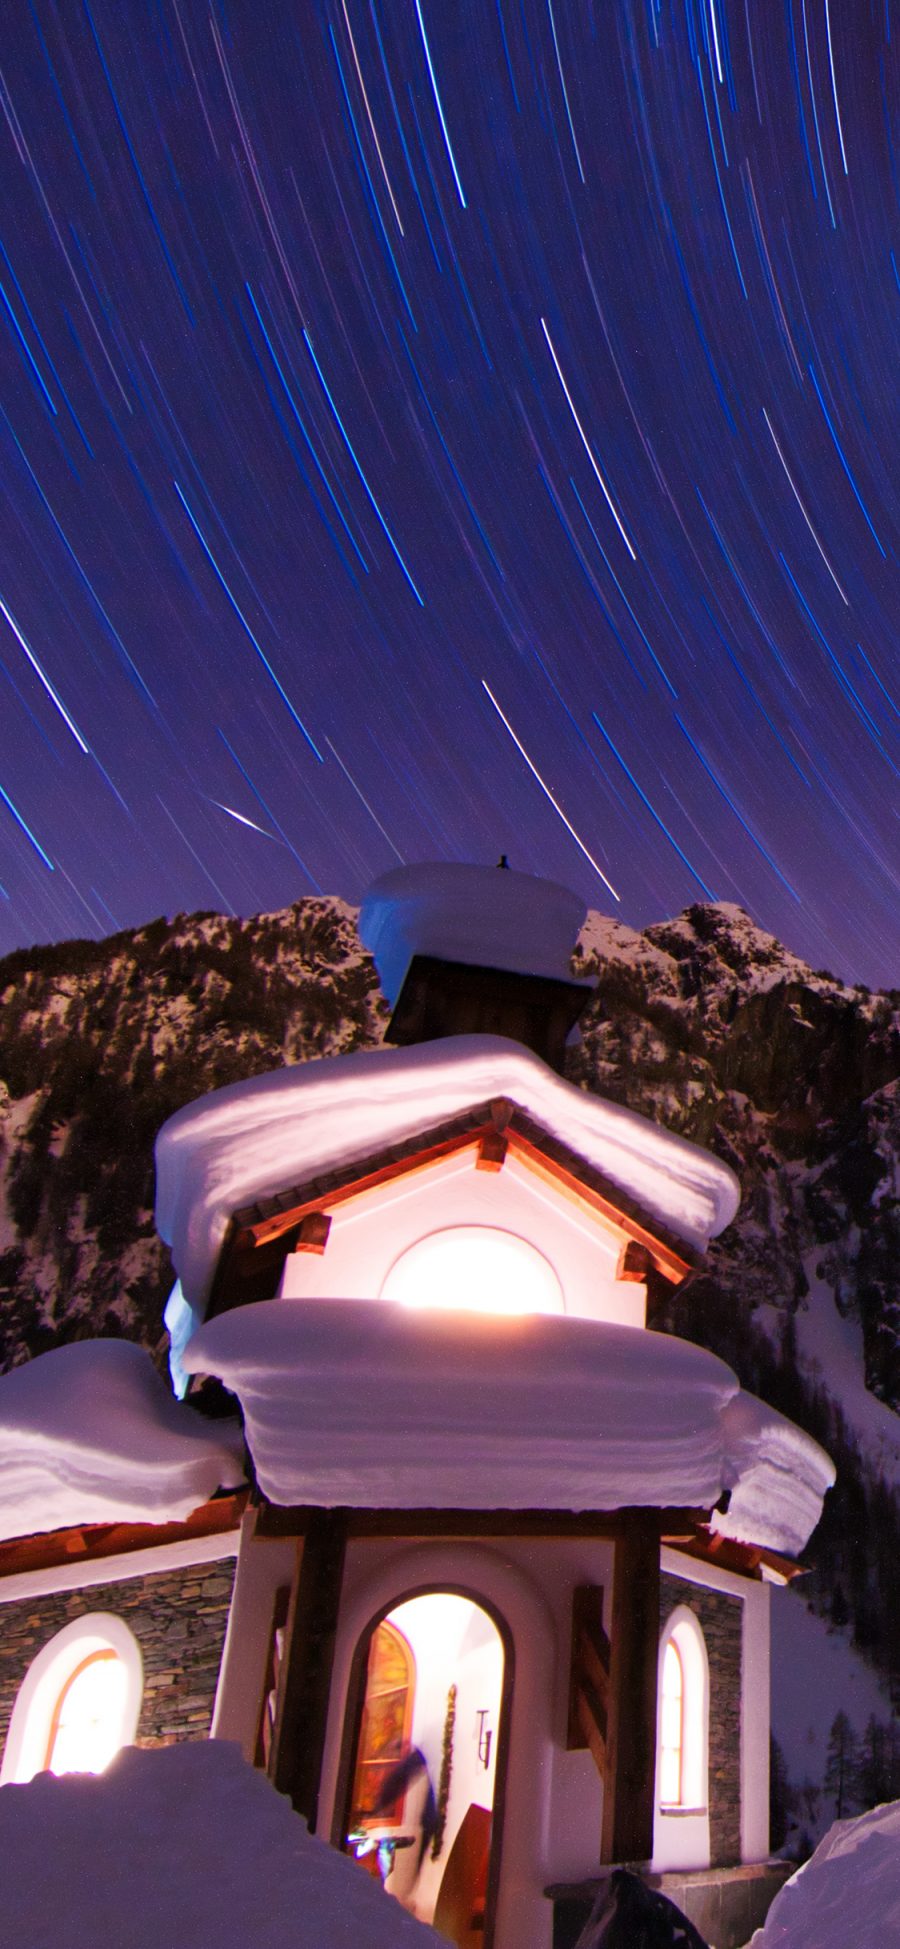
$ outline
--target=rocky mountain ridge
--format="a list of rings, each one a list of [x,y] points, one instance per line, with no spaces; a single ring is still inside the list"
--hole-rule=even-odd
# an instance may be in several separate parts
[[[735,907],[699,905],[640,933],[595,913],[588,917],[576,954],[576,973],[597,975],[597,988],[568,1061],[571,1081],[631,1107],[708,1147],[731,1163],[744,1188],[740,1214],[671,1305],[668,1328],[712,1347],[736,1367],[743,1381],[807,1427],[835,1454],[840,1474],[816,1542],[807,1596],[900,1687],[893,1586],[900,1534],[900,992],[873,995],[806,966]],[[376,1045],[387,1017],[371,961],[357,942],[354,911],[337,899],[309,898],[280,913],[240,922],[209,913],[160,922],[99,942],[75,942],[17,952],[0,963],[0,1365],[8,1365],[83,1334],[126,1334],[164,1359],[162,1313],[172,1270],[153,1226],[152,1139],[168,1114],[210,1088],[287,1063]]]

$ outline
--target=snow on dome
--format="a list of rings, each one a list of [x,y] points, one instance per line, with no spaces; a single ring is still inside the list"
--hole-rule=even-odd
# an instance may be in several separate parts
[[[834,1823],[812,1856],[779,1892],[770,1908],[764,1928],[752,1936],[752,1949],[848,1949],[878,1949],[900,1940],[900,1801],[878,1806],[854,1819]]]
[[[72,1343],[44,1354],[0,1378],[0,1540],[84,1524],[120,1521],[161,1523],[182,1520],[221,1487],[234,1487],[243,1480],[241,1432],[235,1424],[209,1421],[173,1399],[144,1348],[119,1339]]]
[[[577,937],[588,910],[582,897],[558,883],[518,872],[473,864],[434,862],[396,868],[376,880],[365,895],[359,917],[359,937],[373,955],[383,991],[393,1008],[414,954],[467,964],[572,982],[571,958]]]
[[[35,1949],[96,1949],[99,1943],[122,1949],[159,1949],[162,1944],[189,1944],[196,1949],[391,1949],[448,1949],[444,1938],[410,1916],[351,1859],[310,1835],[305,1824],[262,1774],[245,1763],[237,1747],[221,1741],[196,1741],[154,1750],[124,1749],[101,1776],[40,1774],[28,1784],[0,1787],[0,1853],[3,1859],[4,1939]]]
[[[740,1390],[736,1376],[716,1355],[674,1336],[559,1315],[494,1316],[417,1309],[360,1299],[278,1300],[232,1310],[205,1324],[190,1342],[183,1360],[188,1371],[216,1374],[240,1398],[259,1487],[280,1505],[608,1510],[626,1506],[711,1508],[729,1487],[743,1540],[793,1555],[806,1544],[834,1473],[828,1457],[806,1435]]]
[[[157,1226],[171,1248],[187,1304],[202,1312],[229,1218],[237,1207],[386,1149],[494,1097],[508,1097],[687,1244],[700,1250],[735,1217],[740,1195],[735,1174],[711,1154],[641,1116],[563,1081],[536,1055],[507,1038],[472,1034],[399,1049],[380,1049],[304,1063],[229,1085],[186,1106],[165,1123],[157,1140]]]
[[[731,1491],[728,1511],[714,1517],[713,1527],[727,1537],[743,1542],[760,1542],[762,1532],[777,1528],[784,1540],[778,1547],[791,1556],[802,1550],[820,1516],[823,1498],[837,1475],[830,1457],[814,1440],[785,1417],[752,1395],[742,1392],[725,1407],[722,1419],[725,1448],[724,1487]]]

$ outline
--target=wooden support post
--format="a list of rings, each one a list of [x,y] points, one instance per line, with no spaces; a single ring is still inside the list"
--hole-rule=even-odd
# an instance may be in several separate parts
[[[313,1509],[299,1551],[299,1559],[287,1622],[284,1655],[281,1663],[269,1773],[277,1790],[289,1796],[296,1811],[304,1816],[312,1832],[316,1823],[346,1542],[347,1512],[342,1509]]]
[[[635,1521],[625,1534],[616,1539],[612,1615],[610,1681],[601,1855],[605,1862],[644,1862],[652,1857],[655,1783],[660,1584],[660,1543],[657,1523]]]

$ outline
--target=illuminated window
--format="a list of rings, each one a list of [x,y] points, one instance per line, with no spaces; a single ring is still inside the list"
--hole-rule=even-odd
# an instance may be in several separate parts
[[[406,1306],[470,1310],[501,1314],[558,1313],[565,1311],[562,1290],[554,1268],[541,1252],[516,1234],[485,1226],[458,1226],[431,1233],[403,1252],[391,1268],[382,1286],[382,1297]]]
[[[659,1687],[658,1740],[658,1802],[663,1812],[698,1812],[706,1808],[708,1764],[708,1664],[703,1632],[693,1612],[686,1606],[679,1606],[669,1619],[661,1644]]]
[[[0,1782],[24,1783],[45,1769],[60,1774],[76,1771],[101,1773],[121,1747],[132,1742],[136,1734],[143,1687],[141,1648],[126,1625],[113,1614],[95,1612],[82,1617],[58,1632],[34,1659],[16,1698],[4,1753]]]
[[[58,1775],[76,1771],[98,1773],[104,1770],[122,1743],[121,1732],[127,1680],[127,1674],[122,1661],[112,1649],[101,1649],[88,1655],[67,1679],[57,1700],[52,1719],[45,1768]]]
[[[665,1648],[663,1661],[660,1717],[660,1801],[663,1806],[682,1804],[682,1770],[684,1727],[684,1678],[681,1658],[674,1640],[670,1639]]]

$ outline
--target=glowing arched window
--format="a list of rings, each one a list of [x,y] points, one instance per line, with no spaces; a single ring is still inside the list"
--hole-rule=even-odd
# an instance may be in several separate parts
[[[487,1226],[458,1226],[430,1233],[403,1252],[391,1267],[382,1287],[382,1298],[414,1307],[473,1310],[501,1314],[560,1313],[564,1311],[562,1288],[553,1266],[533,1244],[513,1233]]]
[[[128,1676],[123,1663],[112,1648],[104,1648],[91,1653],[78,1664],[65,1683],[54,1708],[46,1758],[46,1769],[58,1775],[76,1771],[98,1773],[104,1770],[122,1743],[122,1722]]]
[[[708,1791],[708,1737],[709,1691],[708,1661],[703,1631],[692,1609],[682,1604],[670,1615],[660,1646],[658,1732],[658,1802],[662,1811],[699,1812],[706,1808]]]
[[[143,1688],[143,1667],[140,1647],[123,1620],[110,1613],[93,1612],[78,1618],[58,1632],[35,1657],[21,1686],[12,1712],[0,1775],[0,1783],[25,1783],[40,1772],[102,1771],[122,1746],[132,1743],[136,1735]]]
[[[684,1676],[681,1658],[674,1640],[670,1639],[666,1644],[663,1656],[660,1715],[660,1801],[663,1806],[682,1805],[682,1769],[684,1734]]]

